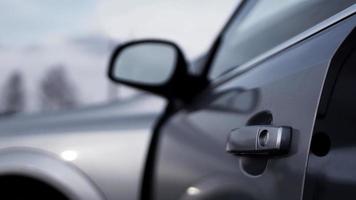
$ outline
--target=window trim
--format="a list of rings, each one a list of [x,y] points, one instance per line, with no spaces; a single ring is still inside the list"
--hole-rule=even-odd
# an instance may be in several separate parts
[[[291,38],[271,49],[243,64],[238,67],[233,68],[232,70],[216,78],[211,80],[210,84],[210,88],[215,88],[224,83],[232,79],[237,76],[241,75],[257,66],[259,64],[271,57],[290,47],[307,39],[316,34],[345,19],[355,14],[356,12],[356,4],[352,4],[354,5],[350,6],[343,10],[313,26],[299,34]]]

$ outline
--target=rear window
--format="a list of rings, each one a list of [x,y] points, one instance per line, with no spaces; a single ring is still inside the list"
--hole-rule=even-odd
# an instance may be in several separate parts
[[[210,78],[214,79],[226,72],[241,65],[267,51],[302,32],[326,19],[352,5],[356,1],[352,0],[302,0],[271,0],[267,1],[258,1],[246,15],[242,17],[238,16],[228,29],[223,38],[221,47],[213,63],[212,70],[210,74]]]

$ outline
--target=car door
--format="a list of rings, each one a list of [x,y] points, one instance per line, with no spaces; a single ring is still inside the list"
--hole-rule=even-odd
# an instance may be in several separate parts
[[[242,16],[237,13],[228,28],[221,36],[222,42],[211,66],[209,77],[211,81],[210,86],[190,103],[185,105],[160,127],[151,175],[151,181],[146,186],[150,191],[142,198],[159,200],[182,199],[237,199],[296,200],[302,198],[307,164],[314,123],[324,81],[330,67],[330,62],[338,48],[356,25],[355,6],[353,1],[288,1],[291,5],[278,1],[261,1],[251,7],[246,3],[242,5],[249,13]],[[291,130],[290,146],[287,152],[265,153],[254,151],[243,154],[233,154],[226,152],[226,145],[232,142],[231,135],[237,131],[245,132],[235,139],[238,144],[254,138],[258,144],[261,136],[257,130],[268,128],[286,128]],[[246,143],[247,149],[254,144]]]

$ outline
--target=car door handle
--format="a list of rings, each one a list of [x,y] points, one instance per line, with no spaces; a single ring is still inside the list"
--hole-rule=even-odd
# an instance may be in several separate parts
[[[248,156],[271,155],[277,155],[284,154],[288,152],[291,144],[292,128],[288,127],[262,126],[248,126],[232,130],[229,135],[226,147],[226,151],[233,154],[238,155]]]

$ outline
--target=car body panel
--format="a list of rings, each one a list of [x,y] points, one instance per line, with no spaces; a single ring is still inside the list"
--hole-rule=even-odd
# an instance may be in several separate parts
[[[337,49],[356,25],[356,16],[351,16],[336,24],[282,50],[259,62],[249,69],[230,77],[226,80],[209,88],[191,104],[172,117],[162,128],[161,136],[157,153],[156,167],[154,173],[153,199],[165,200],[172,199],[268,199],[274,200],[281,199],[301,199],[303,195],[303,189],[310,144],[317,110],[324,81],[332,58]],[[264,158],[248,158],[231,155],[225,152],[225,147],[229,132],[233,129],[251,125],[261,125],[288,126],[293,128],[292,144],[288,155]],[[269,119],[262,113],[272,113],[273,120]]]
[[[147,152],[151,137],[153,128],[158,118],[165,106],[165,101],[160,98],[148,95],[143,95],[127,102],[120,102],[105,106],[60,113],[20,116],[10,119],[2,120],[0,124],[0,158],[10,157],[15,160],[22,160],[22,166],[21,175],[26,175],[31,177],[41,174],[54,178],[56,182],[67,182],[72,179],[62,174],[64,169],[76,170],[78,174],[84,176],[88,184],[92,185],[92,191],[102,195],[101,199],[138,199]],[[82,187],[69,185],[59,188],[55,185],[56,189],[71,188],[70,194],[79,194],[76,199],[98,199],[94,196],[88,198],[84,193],[90,194]],[[34,155],[37,159],[25,159],[23,151],[32,150],[28,152],[38,152]],[[5,166],[9,159],[3,159],[0,168],[2,175],[6,174]],[[36,168],[39,173],[34,173],[26,167]],[[46,182],[52,182],[40,176],[35,177]],[[10,149],[23,150],[16,154]],[[49,159],[59,161],[53,161],[54,164],[47,163]],[[43,162],[47,162],[46,169],[42,167]],[[20,163],[15,166],[21,168]],[[7,173],[14,174],[12,170]],[[65,189],[63,193],[69,193]]]
[[[105,199],[100,190],[92,183],[90,179],[77,168],[59,159],[55,155],[51,155],[42,151],[39,151],[32,148],[8,148],[2,150],[0,153],[1,164],[0,162],[0,176],[7,176],[12,175],[28,177],[43,181],[48,184],[52,185],[70,199],[96,199],[100,200]]]

